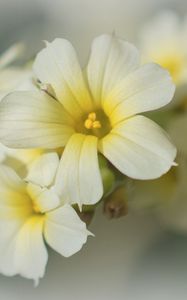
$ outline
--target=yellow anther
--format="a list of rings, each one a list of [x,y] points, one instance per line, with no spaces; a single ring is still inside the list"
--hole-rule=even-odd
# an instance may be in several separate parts
[[[93,124],[93,121],[90,119],[86,119],[84,123],[84,125],[87,129],[91,129]]]
[[[98,121],[94,121],[92,125],[92,126],[94,129],[98,129],[101,128],[101,123]]]
[[[92,112],[88,114],[88,119],[92,120],[90,121],[95,121],[96,119],[96,113],[94,112]]]
[[[100,121],[97,120],[96,113],[94,112],[90,112],[92,113],[89,113],[87,118],[84,123],[85,128],[88,129],[97,129],[101,128],[101,124]]]

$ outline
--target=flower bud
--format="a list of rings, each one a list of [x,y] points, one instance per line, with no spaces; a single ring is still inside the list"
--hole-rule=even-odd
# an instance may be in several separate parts
[[[128,211],[127,198],[126,188],[123,186],[116,188],[114,192],[113,192],[105,199],[104,206],[104,213],[109,219],[122,217],[123,216],[127,215]]]
[[[109,167],[107,161],[103,156],[99,155],[99,163],[101,175],[103,184],[104,194],[105,195],[109,193],[113,188],[115,183],[115,176],[113,172],[113,170],[109,169]]]

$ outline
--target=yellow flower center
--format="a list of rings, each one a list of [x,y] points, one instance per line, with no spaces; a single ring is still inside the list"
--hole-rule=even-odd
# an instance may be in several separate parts
[[[36,203],[35,204],[33,200],[32,202],[32,207],[35,213],[40,214],[41,214],[41,212],[39,207]]]
[[[87,114],[82,116],[80,120],[75,124],[75,130],[80,133],[82,133],[88,135],[93,135],[99,137],[97,138],[101,138],[103,137],[109,133],[111,129],[110,121],[109,119],[103,111],[104,110],[96,110],[98,111],[93,111]]]
[[[162,66],[166,68],[170,73],[173,78],[174,81],[177,82],[180,76],[182,68],[182,62],[180,58],[179,57],[175,57],[173,58],[169,58],[165,60],[162,64]]]
[[[101,128],[101,124],[100,121],[97,120],[97,117],[95,112],[90,112],[92,113],[89,113],[87,118],[84,123],[85,128],[88,129],[95,129],[93,128],[97,129]]]
[[[167,54],[161,55],[155,59],[155,62],[157,62],[163,67],[167,69],[170,73],[175,83],[177,83],[181,80],[180,79],[184,64],[184,60],[183,56],[177,53],[170,53],[172,54]]]

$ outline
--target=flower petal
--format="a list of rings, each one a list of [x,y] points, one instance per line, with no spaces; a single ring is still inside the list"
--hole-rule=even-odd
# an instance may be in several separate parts
[[[5,160],[7,155],[7,151],[6,150],[10,148],[8,148],[2,144],[0,142],[0,163],[3,163]]]
[[[15,268],[20,275],[29,279],[33,279],[36,285],[38,284],[38,280],[44,276],[45,268],[47,263],[48,257],[47,251],[43,239],[43,223],[44,219],[40,216],[32,216],[26,221],[17,234],[17,235],[12,238],[15,239],[15,249],[13,250],[14,256],[14,264]]]
[[[14,169],[19,176],[23,179],[24,177],[25,179],[28,174],[29,170],[34,162],[40,156],[44,153],[44,150],[39,148],[35,149],[17,149],[9,148],[5,146],[2,144],[0,144],[0,151],[4,152],[4,155],[3,164],[10,167]]]
[[[0,166],[0,179],[1,183],[0,188],[0,243],[0,272],[6,275],[11,276],[17,274],[19,274],[27,278],[34,279],[36,282],[41,276],[42,278],[45,269],[45,265],[47,261],[47,254],[42,236],[43,224],[43,217],[32,216],[32,203],[26,191],[26,184],[19,178],[15,172],[8,167],[4,166]]]
[[[31,165],[29,169],[29,173],[27,177],[26,176],[26,180],[39,185],[42,186],[46,187],[52,184],[56,174],[57,168],[59,164],[59,158],[57,153],[53,152],[49,152],[41,155],[37,157]]]
[[[103,190],[101,177],[99,167],[97,153],[97,138],[93,136],[88,136],[80,134],[74,134],[70,139],[66,147],[62,156],[58,172],[57,173],[55,184],[55,188],[60,197],[62,197],[65,202],[70,203],[77,203],[80,208],[82,204],[93,204],[99,201],[102,196]]]
[[[2,218],[4,219],[0,219],[0,233],[1,231],[0,240],[0,272],[7,276],[12,276],[18,274],[18,270],[16,266],[15,265],[14,257],[16,249],[16,237],[19,231],[23,225],[26,219],[14,218],[9,219],[7,218]]]
[[[71,126],[66,125],[71,123],[70,118],[63,109],[62,105],[46,94],[47,93],[34,91],[26,92],[21,91],[19,92],[14,92],[3,99],[0,104],[0,141],[9,147],[22,148],[57,148],[65,145],[71,134],[74,132]]]
[[[131,44],[127,42],[117,38],[113,35],[101,35],[94,40],[92,45],[90,58],[88,63],[87,70],[88,83],[96,104],[99,106],[101,101],[110,90],[113,89],[116,84],[130,72],[134,70],[138,67],[139,63],[139,54],[137,49]]]
[[[0,100],[1,100],[9,93],[13,91],[22,87],[24,88],[23,83],[31,77],[31,73],[26,69],[16,68],[6,68],[8,69],[1,70],[0,73]]]
[[[15,43],[17,44],[14,44],[10,47],[2,54],[1,53],[0,62],[0,69],[2,69],[6,67],[12,63],[14,61],[19,58],[20,58],[23,53],[25,49],[25,48],[24,44],[20,43]]]
[[[174,93],[175,87],[168,72],[159,66],[155,64],[148,64],[141,67],[137,70],[133,72],[118,84],[108,95],[103,103],[103,107],[107,115],[110,116],[111,123],[114,124],[136,114],[143,112],[154,110],[163,106],[169,103],[172,98]]]
[[[43,213],[50,210],[54,209],[60,205],[60,200],[58,196],[55,192],[53,188],[48,189],[48,188],[38,186],[38,185],[30,183],[28,183],[27,188],[27,190],[34,204],[35,209],[39,210],[38,211]]]
[[[19,177],[14,171],[14,170],[9,167],[2,165],[0,165],[0,196],[1,194],[0,201],[0,219],[9,219],[18,218],[23,219],[30,215],[32,210],[31,203],[26,191],[26,185]]]
[[[157,62],[159,63],[160,58],[164,57],[166,58],[172,54],[181,53],[185,52],[186,47],[180,47],[185,45],[185,37],[186,33],[184,29],[184,24],[181,20],[180,16],[174,12],[170,10],[164,10],[154,17],[143,26],[140,34],[140,38],[141,48],[146,60]]]
[[[157,124],[143,116],[136,116],[121,123],[112,130],[110,134],[101,140],[99,147],[100,151],[123,173],[130,177],[137,179],[153,179],[158,177],[167,172],[173,164],[176,154],[176,149],[169,140],[166,134]]]
[[[186,60],[187,52],[186,35],[187,33],[186,18],[183,19],[177,14],[173,11],[168,10],[164,10],[154,17],[152,17],[150,21],[141,28],[143,29],[140,33],[140,43],[141,51],[144,55],[144,61],[153,61],[159,64],[170,71],[171,75],[177,86],[187,81],[187,64]]]
[[[81,68],[78,61],[77,56],[73,47],[67,40],[63,39],[56,39],[51,43],[46,43],[46,48],[41,51],[37,56],[34,65],[34,71],[39,80],[43,83],[50,84],[53,88],[58,99],[64,106],[67,111],[71,114],[75,116],[80,116],[84,110],[86,112],[92,110],[92,102],[84,81]]]
[[[69,205],[65,205],[47,214],[44,227],[44,232],[45,238],[47,242],[52,248],[63,256],[68,257],[79,251],[86,242],[88,235],[90,235],[89,231],[87,231],[85,223],[81,221],[74,209]]]

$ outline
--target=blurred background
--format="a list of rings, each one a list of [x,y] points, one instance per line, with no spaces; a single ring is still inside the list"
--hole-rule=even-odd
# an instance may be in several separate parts
[[[46,275],[41,281],[39,287],[35,289],[32,282],[19,277],[11,278],[0,276],[0,299],[5,300],[36,300],[51,299],[56,300],[60,299],[71,300],[77,299],[130,300],[138,299],[151,300],[157,299],[164,300],[187,299],[187,227],[185,222],[187,213],[183,208],[183,219],[182,226],[167,226],[158,215],[164,215],[163,210],[161,214],[152,210],[148,212],[144,205],[144,193],[136,206],[136,198],[130,207],[128,216],[122,218],[118,220],[107,220],[102,213],[102,207],[98,210],[90,227],[91,231],[95,233],[95,238],[91,238],[81,252],[68,259],[62,258],[51,250]],[[85,0],[14,0],[0,0],[0,51],[2,52],[15,42],[22,41],[27,45],[26,57],[31,59],[37,51],[43,47],[43,40],[52,40],[56,37],[64,37],[70,40],[77,50],[83,66],[86,62],[88,57],[90,44],[93,38],[99,34],[116,32],[120,36],[134,43],[139,47],[139,29],[161,11],[170,9],[182,19],[187,15],[187,2],[183,0],[104,0],[97,1]],[[182,199],[187,201],[185,193]],[[152,204],[152,195],[149,200]],[[157,115],[154,119],[160,119]],[[164,182],[164,190],[167,183]],[[179,220],[181,215],[178,213]]]
[[[186,8],[186,0],[140,0],[103,0],[99,1],[83,0],[33,0],[32,2],[27,0],[17,0],[13,1],[9,0],[4,1],[0,0],[0,6],[1,28],[0,32],[1,44],[0,46],[2,50],[6,48],[13,43],[22,40],[26,42],[30,53],[32,53],[43,47],[42,40],[52,40],[56,37],[65,37],[72,41],[78,52],[81,59],[84,61],[89,49],[90,43],[94,37],[102,33],[110,33],[115,31],[117,34],[131,41],[135,41],[137,35],[137,31],[146,20],[160,11],[166,9],[173,9],[184,15]]]

